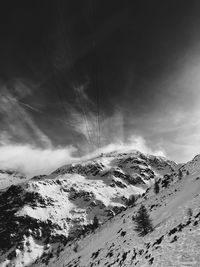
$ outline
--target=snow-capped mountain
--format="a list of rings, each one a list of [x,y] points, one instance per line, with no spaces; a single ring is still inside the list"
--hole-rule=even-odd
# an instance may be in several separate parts
[[[55,266],[60,267],[72,267],[79,266],[83,267],[96,266],[127,266],[125,267],[136,266],[144,267],[153,266],[158,266],[167,267],[172,266],[176,267],[189,266],[199,266],[200,260],[199,244],[200,226],[200,209],[199,205],[200,199],[200,181],[194,176],[190,176],[186,175],[180,179],[175,176],[171,176],[171,181],[165,188],[160,181],[160,192],[156,195],[151,188],[143,197],[139,198],[135,206],[129,208],[116,216],[111,220],[99,227],[95,232],[74,241],[61,248],[57,256],[52,249],[50,256],[43,261],[39,260],[33,266],[41,267],[47,265],[51,267]],[[135,230],[135,223],[134,218],[141,204],[145,205],[149,213],[153,223],[153,231],[142,238]]]
[[[43,255],[48,255],[52,249],[59,251],[61,244],[66,244],[71,240],[90,230],[95,215],[97,215],[101,224],[112,218],[121,211],[125,210],[132,196],[139,196],[145,193],[147,189],[154,183],[154,179],[160,179],[166,174],[170,174],[176,171],[177,165],[173,162],[161,157],[157,157],[143,154],[137,151],[129,151],[131,152],[121,153],[114,152],[100,155],[99,157],[82,162],[61,167],[48,176],[39,176],[20,184],[12,186],[2,192],[0,196],[1,210],[0,230],[1,238],[1,262],[0,266],[27,266]]]
[[[17,184],[25,181],[26,180],[26,176],[21,173],[17,171],[9,170],[0,170],[0,190],[5,188],[11,185]]]
[[[60,245],[59,250],[51,249],[48,255],[43,255],[42,259],[38,260],[32,266],[39,267],[43,267],[47,265],[51,267],[79,267],[104,266],[113,267],[124,266],[128,267],[133,266],[145,267],[152,266],[158,267],[159,266],[166,267],[199,266],[200,262],[199,242],[200,236],[200,181],[199,177],[200,173],[198,168],[192,174],[186,173],[180,176],[180,171],[174,172],[169,175],[165,175],[163,179],[158,180],[159,188],[159,192],[155,193],[154,188],[148,189],[144,195],[138,199],[133,207],[130,207],[102,225],[94,232],[90,232],[87,236],[82,236],[70,242],[65,247]],[[135,217],[141,205],[145,206],[150,216],[153,226],[153,231],[141,238],[135,230],[136,226]],[[184,166],[192,166],[190,162]],[[196,159],[195,166],[199,166]]]

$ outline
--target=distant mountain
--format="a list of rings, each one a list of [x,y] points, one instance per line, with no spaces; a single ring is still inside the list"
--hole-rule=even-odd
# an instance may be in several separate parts
[[[12,185],[20,183],[25,181],[26,180],[26,176],[21,173],[17,171],[9,170],[0,170],[0,190]]]
[[[93,220],[96,215],[100,224],[103,224],[121,212],[126,210],[133,195],[137,198],[145,193],[147,189],[153,185],[155,180],[162,180],[164,175],[171,175],[177,173],[177,164],[162,157],[158,157],[150,155],[146,155],[137,151],[131,151],[127,152],[115,152],[103,154],[93,159],[61,167],[48,176],[38,176],[26,182],[11,186],[0,194],[1,212],[0,216],[1,262],[0,266],[28,266],[41,258],[46,262],[53,252],[59,254],[59,249],[81,235],[91,231]],[[51,266],[64,266],[55,264]]]

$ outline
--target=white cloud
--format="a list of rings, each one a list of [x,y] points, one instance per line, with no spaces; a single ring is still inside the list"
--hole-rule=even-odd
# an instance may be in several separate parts
[[[68,119],[68,121],[73,130],[84,136],[86,141],[87,141],[88,151],[91,151],[100,147],[105,146],[110,143],[114,142],[124,141],[124,121],[123,114],[120,109],[116,109],[110,116],[106,116],[102,111],[98,114],[89,110],[79,110],[77,108],[70,106],[70,116]]]
[[[42,149],[30,146],[31,145],[15,144],[5,144],[0,146],[0,168],[5,169],[11,169],[21,171],[29,177],[36,175],[43,174],[49,174],[57,168],[63,165],[92,158],[102,153],[107,153],[113,151],[120,151],[138,150],[144,153],[152,154],[162,156],[166,155],[164,150],[153,150],[147,146],[146,141],[140,136],[133,136],[125,143],[119,141],[108,145],[98,149],[87,155],[80,158],[74,157],[73,154],[77,150],[72,146],[56,148],[50,148]]]
[[[36,175],[43,174],[47,174],[51,172],[62,165],[69,163],[75,160],[71,154],[77,150],[72,146],[65,147],[61,148],[53,148],[41,149],[27,145],[20,144],[13,145],[9,145],[4,145],[0,146],[0,168],[5,169],[11,169],[20,171],[24,173],[29,177]]]
[[[131,147],[133,149],[139,150],[141,152],[149,154],[152,154],[156,156],[161,156],[166,157],[166,152],[162,146],[157,144],[155,144],[154,148],[152,148],[148,146],[146,140],[141,136],[132,135],[128,140],[128,141],[126,145],[127,148]]]
[[[79,159],[80,160],[89,159],[97,156],[101,154],[102,153],[108,153],[113,151],[122,152],[127,152],[133,150],[137,150],[143,153],[158,156],[167,157],[166,152],[164,149],[164,148],[159,145],[157,145],[157,149],[155,149],[155,150],[148,146],[146,140],[141,136],[133,135],[125,142],[120,141],[113,143],[111,143],[98,149],[97,149],[93,152]]]

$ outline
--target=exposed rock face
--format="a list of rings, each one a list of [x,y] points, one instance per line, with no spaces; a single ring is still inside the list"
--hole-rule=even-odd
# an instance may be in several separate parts
[[[67,241],[84,232],[91,227],[91,224],[96,214],[100,223],[104,222],[126,208],[127,201],[131,195],[142,195],[155,179],[153,178],[161,178],[163,174],[170,173],[176,168],[176,164],[163,158],[145,155],[137,151],[127,153],[109,153],[88,161],[77,164],[66,165],[58,169],[48,176],[38,176],[24,183],[13,185],[0,194],[1,216],[0,221],[1,243],[0,247],[2,256],[2,262],[10,261],[9,257],[14,258],[29,253],[29,258],[40,257],[47,245],[51,247],[57,242],[66,244]],[[35,255],[36,247],[38,252]],[[16,250],[19,255],[16,257]]]

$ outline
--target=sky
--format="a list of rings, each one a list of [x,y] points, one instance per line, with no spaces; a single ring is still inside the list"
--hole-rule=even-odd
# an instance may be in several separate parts
[[[12,168],[21,169],[30,175],[51,171],[63,164],[76,160],[81,157],[100,151],[117,148],[124,146],[139,149],[145,152],[163,155],[177,162],[186,162],[200,152],[200,4],[198,0],[138,1],[104,1],[90,0],[82,1],[48,0],[12,1],[8,0],[1,5],[0,14],[0,155],[0,168]]]

